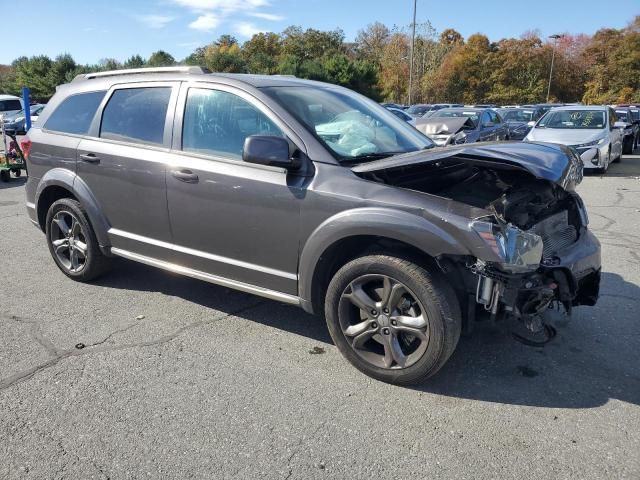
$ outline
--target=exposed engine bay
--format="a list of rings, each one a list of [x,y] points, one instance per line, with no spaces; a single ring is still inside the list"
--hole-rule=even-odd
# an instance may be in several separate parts
[[[458,294],[467,305],[467,316],[475,318],[478,308],[488,311],[492,320],[503,318],[514,320],[525,326],[530,338],[526,343],[544,343],[552,336],[541,320],[541,314],[549,308],[562,306],[569,315],[573,306],[596,304],[600,272],[587,272],[584,277],[578,278],[563,265],[563,252],[573,247],[586,229],[587,221],[586,211],[579,196],[550,181],[536,178],[527,171],[497,162],[452,157],[425,164],[416,164],[366,173],[368,179],[449,199],[484,210],[486,214],[471,220],[469,225],[495,253],[498,261],[481,258],[444,258],[438,260],[446,274],[456,271],[465,290]]]

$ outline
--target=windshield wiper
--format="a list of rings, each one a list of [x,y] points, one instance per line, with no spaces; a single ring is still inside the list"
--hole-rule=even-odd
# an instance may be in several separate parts
[[[342,162],[353,162],[358,163],[362,161],[384,159],[396,155],[400,154],[409,153],[404,151],[400,151],[396,152],[384,152],[372,153],[364,154],[352,157],[343,157]]]

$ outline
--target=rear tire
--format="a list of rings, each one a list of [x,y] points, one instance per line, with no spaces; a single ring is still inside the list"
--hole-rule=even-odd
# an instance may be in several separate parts
[[[10,180],[10,171],[8,170],[0,170],[0,181],[5,182],[9,182]]]
[[[46,219],[46,238],[51,255],[59,269],[70,278],[77,281],[88,282],[103,274],[109,267],[110,259],[101,252],[97,239],[84,210],[78,201],[68,198],[63,198],[53,203],[48,211]]]
[[[325,302],[325,312],[328,328],[334,342],[344,357],[353,365],[365,374],[382,381],[395,384],[410,384],[434,375],[447,361],[457,345],[461,331],[461,316],[459,303],[454,292],[443,276],[434,269],[422,267],[404,259],[386,255],[372,255],[358,258],[346,264],[335,274],[328,287]]]
[[[633,151],[634,138],[630,138],[630,139],[624,142],[623,145],[622,153],[626,154],[630,154],[634,152]],[[617,161],[621,160],[619,156],[616,160]]]

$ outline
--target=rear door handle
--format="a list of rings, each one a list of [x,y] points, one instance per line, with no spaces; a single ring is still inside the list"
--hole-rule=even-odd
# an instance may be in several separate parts
[[[95,155],[96,154],[90,153],[86,153],[88,154],[82,154],[78,157],[83,161],[89,163],[96,164],[100,163],[100,158]]]
[[[178,170],[172,170],[171,173],[173,177],[177,179],[186,183],[197,183],[199,179],[198,175],[187,169],[182,169]]]

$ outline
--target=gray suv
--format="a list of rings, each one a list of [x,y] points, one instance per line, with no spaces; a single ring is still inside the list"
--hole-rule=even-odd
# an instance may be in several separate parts
[[[464,145],[445,149],[435,148],[429,139],[374,102],[347,89],[323,83],[278,76],[210,74],[199,67],[168,68],[83,74],[58,90],[22,143],[28,164],[27,209],[32,222],[45,232],[51,255],[62,272],[76,281],[90,281],[105,271],[113,255],[302,307],[308,312],[324,315],[336,346],[352,364],[370,376],[392,383],[410,383],[437,373],[453,352],[462,332],[469,332],[477,319],[488,315],[512,327],[524,340],[545,342],[549,334],[539,315],[551,306],[595,305],[598,295],[600,272],[600,245],[588,228],[585,207],[573,188],[583,178],[581,160],[573,150],[558,145],[513,143]]]

